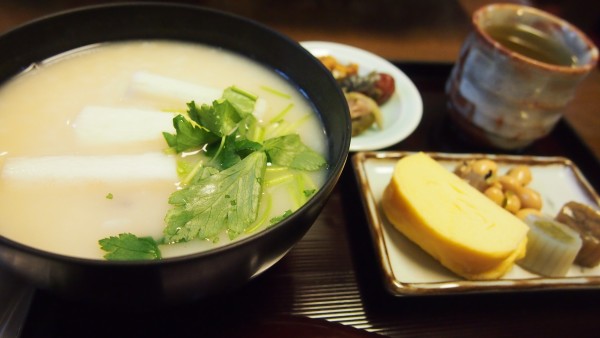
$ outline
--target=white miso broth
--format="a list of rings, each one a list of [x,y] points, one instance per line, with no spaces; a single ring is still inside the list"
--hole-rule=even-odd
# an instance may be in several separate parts
[[[172,117],[186,111],[186,103],[193,100],[199,105],[203,103],[211,104],[208,93],[233,86],[258,96],[255,115],[268,134],[283,129],[299,134],[303,143],[326,158],[326,141],[322,125],[306,99],[279,74],[243,56],[220,49],[199,44],[165,41],[130,41],[100,44],[65,53],[38,64],[0,86],[0,234],[7,238],[42,250],[77,257],[101,259],[105,253],[98,244],[99,239],[126,233],[162,239],[166,213],[173,207],[168,202],[169,196],[180,187],[182,155],[166,151],[169,147],[161,132],[174,133]],[[318,189],[324,182],[326,169],[303,172],[295,178],[277,177],[277,172],[267,170],[267,176],[273,178],[273,184],[264,187],[258,216],[269,219],[300,207],[287,186],[302,177],[305,185]],[[217,242],[197,239],[188,242],[159,246],[164,258],[201,251],[231,243],[224,232]],[[238,236],[235,240],[256,232],[269,225],[265,224],[253,231]]]

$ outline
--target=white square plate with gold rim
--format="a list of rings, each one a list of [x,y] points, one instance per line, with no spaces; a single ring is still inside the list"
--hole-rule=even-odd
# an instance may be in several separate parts
[[[386,287],[390,293],[400,296],[411,295],[430,295],[555,289],[596,288],[600,287],[600,266],[593,268],[584,268],[573,264],[565,277],[552,278],[536,275],[516,265],[502,278],[489,281],[471,281],[463,279],[449,271],[393,227],[382,212],[380,205],[382,194],[391,178],[395,163],[411,152],[381,152],[358,152],[353,155],[352,162],[377,256],[381,266]],[[490,158],[499,164],[499,174],[505,173],[508,168],[518,164],[527,164],[532,171],[533,179],[529,186],[541,194],[543,201],[542,213],[555,216],[566,202],[575,201],[600,208],[600,197],[574,163],[567,158],[501,155],[429,153],[429,155],[451,171],[460,163],[465,160],[481,158]]]

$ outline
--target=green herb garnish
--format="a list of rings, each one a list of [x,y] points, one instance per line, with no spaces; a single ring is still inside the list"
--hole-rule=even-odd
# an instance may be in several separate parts
[[[263,191],[274,185],[285,184],[294,201],[293,209],[269,220],[272,225],[286,218],[316,192],[314,184],[301,172],[319,170],[327,166],[325,159],[319,154],[305,145],[297,134],[286,134],[287,130],[291,130],[304,122],[304,118],[289,124],[283,119],[292,106],[290,104],[276,119],[263,126],[252,114],[258,97],[236,87],[229,87],[223,92],[223,96],[209,104],[198,105],[192,101],[187,104],[187,112],[176,116],[173,121],[176,133],[162,133],[171,153],[198,153],[197,160],[180,159],[176,168],[181,178],[181,188],[170,195],[168,202],[172,207],[165,216],[166,225],[160,243],[149,237],[138,237],[132,234],[122,234],[100,240],[100,247],[108,253],[104,257],[109,260],[159,259],[161,255],[158,245],[205,239],[216,242],[225,232],[231,240],[243,233],[252,232],[266,223],[271,207],[269,198],[259,217],[259,210]],[[268,165],[270,169],[269,179],[265,178]]]
[[[304,196],[307,197],[311,197],[316,191],[316,189],[306,189],[308,190],[303,190]]]
[[[138,237],[129,233],[125,233],[114,236],[100,240],[99,242],[101,249],[107,252],[104,256],[105,259],[110,260],[153,260],[161,258],[161,254],[156,241],[151,237]]]
[[[290,167],[296,169],[311,171],[317,170],[322,168],[326,165],[326,161],[322,156],[305,145],[297,134],[292,134],[266,140],[264,146],[272,163],[277,165]]]
[[[178,153],[191,149],[199,148],[206,144],[213,142],[219,138],[216,135],[212,133],[180,114],[173,119],[173,125],[176,131],[175,135],[165,132],[164,131],[163,135],[168,145]]]
[[[286,210],[282,215],[274,217],[270,219],[270,224],[275,224],[285,219],[290,216],[293,212],[290,210]]]
[[[173,243],[192,240],[198,238],[216,241],[219,235],[226,230],[231,238],[235,237],[241,233],[256,220],[266,165],[266,155],[262,152],[255,152],[233,166],[174,193],[169,197],[169,203],[174,206],[166,215],[165,219],[167,226],[164,231],[166,243]]]

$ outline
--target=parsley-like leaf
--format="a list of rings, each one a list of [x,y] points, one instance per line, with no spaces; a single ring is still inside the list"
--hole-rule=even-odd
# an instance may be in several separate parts
[[[193,101],[187,103],[187,118],[182,115],[176,116],[172,121],[177,133],[162,133],[168,145],[178,153],[188,150],[202,147],[217,142],[221,138],[230,135],[238,126],[238,122],[243,121],[242,126],[243,130],[241,135],[245,138],[255,141],[254,137],[260,134],[260,128],[252,114],[257,97],[236,87],[229,87],[224,91],[221,99],[213,101],[211,105],[206,103],[199,106]]]
[[[258,97],[235,87],[229,87],[223,93],[221,99],[199,106],[193,101],[188,103],[187,117],[179,114],[172,120],[176,133],[162,133],[170,149],[178,153],[202,149],[201,158],[194,166],[182,160],[178,164],[178,174],[183,177],[181,183],[182,189],[171,194],[169,202],[172,206],[165,217],[166,226],[160,244],[168,244],[198,239],[217,241],[225,231],[232,239],[252,227],[264,224],[268,218],[267,213],[257,222],[259,208],[268,160],[276,166],[313,171],[327,166],[325,159],[304,144],[296,134],[281,136],[265,140],[266,135],[282,135],[288,132],[286,128],[278,128],[277,133],[268,132],[269,128],[262,125],[253,114]],[[132,234],[126,233],[99,240],[101,248],[107,252],[104,257],[109,260],[161,259],[161,254],[157,243],[152,237],[137,237]],[[269,221],[274,224],[290,216],[293,211],[288,209],[281,215],[273,218]],[[308,187],[302,191],[305,199],[313,195],[316,190]],[[278,121],[293,106],[289,105],[277,118]],[[300,184],[297,189],[303,189],[304,185]],[[111,193],[106,198],[113,198]],[[299,195],[299,201],[304,199]]]
[[[99,242],[101,249],[107,252],[104,256],[105,259],[110,260],[155,260],[161,258],[161,254],[156,241],[151,237],[138,237],[129,233],[122,233],[117,236],[113,236],[99,240]]]
[[[265,140],[264,147],[267,152],[272,163],[278,165],[290,167],[296,169],[311,171],[317,170],[326,166],[326,160],[319,154],[304,144],[301,140],[299,134],[291,134]]]
[[[166,242],[171,243],[191,240],[196,238],[216,240],[222,231],[227,230],[230,237],[235,237],[241,233],[256,220],[262,189],[262,184],[266,168],[266,156],[264,152],[260,151],[250,155],[235,165],[185,188],[175,192],[170,196],[169,201],[173,208],[169,210],[165,218],[167,225],[164,231]]]
[[[256,151],[258,151],[262,149],[263,148],[262,144],[248,140],[244,139],[240,140],[236,140],[234,144],[235,152],[242,158],[243,158]]]
[[[259,122],[254,115],[248,115],[239,122],[237,132],[240,138],[259,143],[262,143],[264,140],[265,128],[261,126]]]
[[[239,88],[233,86],[224,90],[222,98],[227,100],[235,108],[239,115],[242,118],[252,114],[254,110],[255,104],[258,97]]]
[[[310,197],[315,194],[316,190],[317,189],[306,189],[308,190],[303,190],[303,192],[304,196],[308,198],[309,197]]]
[[[212,165],[220,170],[226,169],[238,163],[241,159],[239,155],[237,154],[235,146],[235,140],[236,136],[235,133],[231,135],[224,138],[222,142],[217,149],[211,149],[206,153],[210,156],[212,156],[211,165]]]
[[[190,184],[194,184],[212,175],[216,174],[220,171],[214,167],[210,167],[204,166],[197,171],[193,177],[192,177],[186,182],[185,183],[189,185]]]
[[[277,223],[285,219],[290,216],[293,212],[292,211],[288,209],[282,215],[274,217],[270,219],[270,224],[272,225]]]
[[[222,99],[218,100],[215,100],[212,105],[204,104],[200,107],[199,112],[195,113],[199,116],[200,124],[218,136],[221,137],[229,135],[236,127],[241,118],[237,111],[229,101]]]
[[[197,125],[195,125],[189,120],[180,114],[173,118],[173,125],[176,131],[176,134],[171,134],[163,131],[163,135],[168,145],[178,153],[191,149],[193,149],[201,147],[208,143],[214,142],[219,139],[214,134],[203,128]]]

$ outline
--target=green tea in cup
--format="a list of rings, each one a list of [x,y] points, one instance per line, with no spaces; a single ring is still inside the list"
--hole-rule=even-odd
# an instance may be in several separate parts
[[[478,9],[472,17],[473,29],[466,39],[446,85],[450,115],[463,134],[476,143],[503,149],[519,149],[527,146],[550,133],[563,114],[565,107],[572,99],[579,84],[596,66],[598,59],[598,50],[587,36],[571,24],[555,16],[535,8],[516,4],[492,4]]]
[[[563,44],[555,40],[548,34],[538,29],[522,24],[506,25],[508,24],[498,24],[484,28],[485,32],[493,39],[506,48],[522,55],[544,63],[570,67],[576,65],[578,61],[577,56]]]

